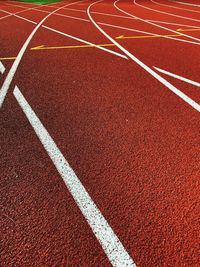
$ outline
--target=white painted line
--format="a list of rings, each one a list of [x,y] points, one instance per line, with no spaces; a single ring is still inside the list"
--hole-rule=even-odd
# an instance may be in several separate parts
[[[33,30],[29,36],[26,40],[19,52],[8,73],[1,88],[0,89],[0,108],[2,107],[3,103],[9,89],[11,83],[19,65],[24,54],[31,40],[37,31],[40,27],[46,20],[46,19],[59,10],[63,8],[61,7],[59,7],[59,8],[53,11],[40,21],[40,22]],[[77,1],[72,3],[71,3],[64,6],[72,5],[81,1]]]
[[[166,30],[177,34],[177,32],[169,28],[165,27],[162,26],[155,23],[153,23],[147,20],[143,19],[139,17],[136,18],[142,21],[147,23],[148,24],[155,26],[159,28],[164,29]],[[200,42],[200,39],[194,37],[187,34],[181,33],[179,31],[179,34],[186,37],[190,39],[196,40],[196,41]],[[141,5],[136,2],[136,0],[134,0],[134,4],[141,7],[150,10],[148,9],[152,10],[151,8]],[[131,13],[126,12],[118,7],[117,7],[115,3],[115,6],[118,10],[120,10],[124,13],[133,17],[137,17],[130,14]],[[114,2],[116,3],[117,2],[119,1]],[[155,11],[154,8],[153,11]]]
[[[5,68],[1,61],[0,62],[0,72],[2,75],[5,71]]]
[[[173,2],[186,5],[197,7],[200,7],[200,5],[196,4],[194,4],[186,2],[175,1],[171,0],[171,2]]]
[[[115,15],[116,14],[105,13],[93,11],[93,12],[90,13],[94,14],[98,14],[106,16],[116,17],[121,18],[130,19],[134,20],[134,18],[131,18],[127,16]],[[84,10],[77,9],[67,8],[63,8],[66,10],[76,11],[79,12],[86,13],[86,11]]]
[[[52,138],[42,123],[24,97],[17,86],[16,86],[14,90],[14,95],[19,104],[42,144],[56,168],[59,173],[64,181],[66,186],[70,192],[94,234],[100,243],[102,247],[108,258],[113,266],[120,267],[124,266],[129,267],[135,266],[131,258],[118,238],[100,211],[95,204],[86,190],[77,176],[68,163]]]
[[[188,9],[188,8],[179,7],[172,5],[165,4],[157,3],[158,5],[165,6],[172,8],[186,11],[191,12],[200,13],[200,11]]]
[[[153,36],[157,36],[157,34],[151,32],[147,32],[129,28],[123,27],[116,25],[109,24],[101,22],[98,22],[98,25],[99,24],[115,28],[123,29],[134,32],[139,32],[145,34],[151,35]],[[181,42],[197,45],[200,45],[200,43],[186,40],[168,36],[163,36],[163,38],[168,39],[169,39]],[[84,19],[83,19],[79,17],[70,16],[58,13],[53,14],[55,15],[64,17],[78,20],[88,22],[90,23],[90,20]],[[7,16],[5,17],[11,16],[13,16],[12,15],[16,17],[32,23],[36,24],[38,23],[34,22],[33,21],[18,15],[15,15],[21,13],[28,10],[23,10],[25,11],[20,11]],[[29,10],[35,10],[39,12],[50,13],[52,13],[51,12],[35,8],[27,9]],[[200,28],[198,27],[180,24],[176,24],[176,25],[180,26],[186,26],[196,28]],[[133,17],[133,18],[129,16],[124,18],[136,19],[138,19]],[[69,8],[61,8],[66,10]],[[97,12],[90,12],[93,13],[99,13]],[[175,25],[174,23],[168,23],[169,24],[173,24]],[[77,10],[75,9],[69,9],[72,10]],[[119,17],[123,17],[125,16],[121,16]],[[160,23],[162,22],[160,21],[159,21]],[[167,22],[165,22],[166,23],[167,25]],[[110,51],[112,50],[107,50]],[[86,12],[85,10],[84,12]],[[103,12],[102,14],[104,14]]]
[[[23,20],[31,23],[37,25],[37,22],[35,22],[31,20],[18,15],[13,14],[13,16],[14,16]]]
[[[118,53],[114,51],[108,49],[104,47],[102,47],[92,43],[79,38],[68,34],[62,32],[49,27],[43,25],[42,27],[54,32],[55,32],[62,35],[73,39],[79,41],[83,43],[88,44],[97,48],[103,50],[107,52],[115,55],[125,59],[128,59],[125,55]]]
[[[158,74],[152,69],[145,64],[136,57],[121,45],[114,39],[109,35],[95,22],[90,13],[90,10],[93,5],[97,3],[102,2],[102,0],[98,1],[97,1],[89,5],[88,10],[87,8],[87,13],[91,21],[98,30],[105,36],[122,51],[123,51],[125,55],[126,55],[132,60],[146,71],[161,83],[171,91],[178,96],[188,104],[198,111],[199,113],[200,111],[200,105],[193,100],[185,94],[170,83],[165,79]],[[117,2],[116,0],[115,4]]]
[[[124,55],[119,53],[112,50],[106,48],[102,46],[99,46],[95,44],[88,41],[82,39],[65,33],[60,31],[44,25],[40,26],[42,27],[56,33],[72,39],[82,42],[82,43],[90,45],[96,48],[117,56],[125,59],[129,59]],[[21,16],[17,15],[17,17],[23,20],[25,20],[31,23],[36,24],[37,24],[37,23],[31,20],[29,20]],[[90,22],[90,20],[87,21]],[[15,14],[14,16],[16,16]]]
[[[195,42],[181,39],[174,37],[167,36],[163,36],[163,38],[175,40],[180,42],[189,43],[197,45],[200,45],[200,39],[194,38],[191,36],[189,36],[180,32],[177,33],[176,31],[170,29],[157,24],[150,21],[151,20],[146,20],[139,17],[133,15],[123,10],[116,5],[117,2],[119,2],[119,0],[114,2],[114,5],[116,8],[117,9],[123,13],[135,18],[148,24],[155,26],[159,28],[164,29],[169,31],[180,35],[180,37],[183,36],[188,37],[192,39],[199,40],[199,42]]]
[[[199,29],[199,26],[190,25],[186,24],[182,24],[173,22],[169,22],[157,20],[148,20],[146,21],[161,23],[159,24],[164,24],[173,25],[187,27],[191,28],[195,28]]]
[[[13,16],[18,17],[15,15],[22,13],[26,11],[33,10],[36,8],[27,8],[29,9],[25,9],[14,13],[7,12],[9,15],[1,17],[0,20],[4,19],[5,18]],[[1,8],[0,11],[3,11]]]
[[[192,80],[185,78],[176,74],[174,74],[165,70],[158,68],[154,66],[155,69],[160,72],[169,76],[180,80],[195,86],[200,87],[200,83],[198,82],[196,82]]]
[[[200,20],[191,18],[189,17],[182,16],[175,14],[167,12],[162,11],[155,9],[154,9],[141,5],[143,7],[153,11],[156,12],[169,15],[170,16],[172,16],[185,19],[188,20],[199,22],[200,22]],[[158,3],[153,0],[150,0],[151,2],[158,5]]]
[[[154,34],[156,33],[142,31],[135,29],[124,27],[122,27],[118,25],[114,25],[101,22],[98,22],[98,24],[99,24],[110,27],[127,30],[133,32],[137,32],[149,35],[156,36],[159,34]],[[200,43],[186,40],[179,39],[174,37],[164,36],[162,38],[169,39],[177,41],[191,44],[200,45]],[[53,14],[59,16],[60,16],[68,18],[75,19],[87,22],[91,23],[90,22],[90,20],[83,19],[78,17],[74,17],[66,15],[65,15],[58,13]],[[18,15],[14,15],[17,13],[15,13],[12,15],[16,17],[32,23],[34,24],[38,24],[37,23],[31,20],[30,20]],[[125,56],[118,53],[114,52],[114,54],[123,58],[127,59]],[[113,53],[112,50],[101,48],[99,49],[101,49],[105,51]],[[49,11],[37,10],[37,9],[35,10],[39,12],[50,13]],[[178,26],[183,26],[182,24]],[[34,9],[33,7],[32,9]],[[185,24],[184,26],[186,26]],[[96,47],[98,48],[100,47]],[[21,14],[21,11],[20,12]],[[93,45],[94,47],[94,44]]]

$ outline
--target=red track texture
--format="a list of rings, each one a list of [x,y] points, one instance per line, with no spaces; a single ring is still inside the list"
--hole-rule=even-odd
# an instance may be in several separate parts
[[[59,33],[68,34],[95,44],[113,44],[94,26],[87,13],[87,9],[93,1],[89,0],[74,4],[65,9],[61,9],[46,20],[43,25],[58,31],[53,31],[41,26],[32,38],[18,67],[0,111],[0,241],[0,267],[65,266],[113,266],[73,198],[12,93],[16,84],[51,136],[126,250],[137,266],[151,266],[196,267],[200,266],[200,180],[200,160],[199,111],[191,106],[131,59],[117,46],[104,47],[110,50],[125,55],[126,59],[96,48],[57,48],[63,46],[80,46],[86,44]],[[181,0],[176,3],[166,0],[153,0],[119,1],[115,4],[128,15],[115,8],[114,2],[105,0],[94,4],[89,12],[96,23],[108,34],[128,51],[198,104],[200,100],[199,87],[158,72],[155,67],[194,81],[199,82],[200,31],[191,29],[200,27],[200,7],[177,3],[186,1],[200,6],[200,1],[191,1]],[[2,1],[0,5],[0,60],[6,69],[0,76],[0,86],[2,86],[14,61],[5,58],[16,57],[24,43],[38,23],[51,12],[73,1],[64,1],[43,6],[11,1]],[[175,31],[181,28],[186,36],[174,36],[174,40],[161,37],[142,38],[148,34],[133,30],[153,33],[157,35],[176,35],[169,30]],[[41,45],[55,48],[48,50],[30,50]],[[115,39],[120,36],[141,36],[141,38]],[[148,20],[166,29],[147,23]]]

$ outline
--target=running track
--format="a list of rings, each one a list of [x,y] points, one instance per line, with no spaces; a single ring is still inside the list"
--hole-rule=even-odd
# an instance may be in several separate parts
[[[0,153],[0,267],[49,266],[53,267],[80,266],[118,266],[175,266],[179,267],[192,266],[200,267],[200,152],[199,120],[200,104],[200,80],[199,75],[200,63],[200,4],[199,0],[187,1],[154,0],[82,1],[69,0],[46,5],[29,4],[15,1],[0,1]]]

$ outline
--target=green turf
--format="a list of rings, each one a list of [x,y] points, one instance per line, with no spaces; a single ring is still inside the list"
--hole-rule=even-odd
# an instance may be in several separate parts
[[[54,2],[58,2],[62,0],[18,0],[16,1],[26,2],[38,4],[46,4]]]

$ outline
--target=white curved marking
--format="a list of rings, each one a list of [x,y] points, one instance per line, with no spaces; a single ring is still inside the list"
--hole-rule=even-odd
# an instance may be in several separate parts
[[[148,21],[140,18],[137,18],[147,23],[155,26],[166,30],[174,33],[178,33],[177,32],[169,28],[165,27],[159,25]],[[186,37],[200,42],[200,39],[194,37],[183,33],[181,33],[179,34]],[[155,10],[152,9],[148,7],[146,7],[137,3],[136,4],[136,0],[134,0],[134,4],[143,8],[148,9],[155,11]],[[129,14],[131,17],[132,15],[124,11],[124,13]]]
[[[172,32],[177,34],[178,33],[181,37],[181,35],[183,36],[187,36],[187,35],[180,33],[182,32],[177,32],[168,28],[164,27],[154,23],[149,20],[145,20],[139,17],[133,15],[123,10],[116,5],[117,2],[119,2],[119,0],[114,2],[114,5],[116,8],[117,9],[125,14],[126,14],[139,20],[151,25],[153,25],[159,28],[161,28]],[[200,42],[194,42],[186,40],[183,40],[178,38],[167,36],[163,36],[163,38],[170,39],[182,42],[194,44],[196,45],[200,45]],[[191,39],[197,39],[195,38],[191,37]]]
[[[174,14],[167,12],[162,11],[155,9],[150,8],[142,5],[139,5],[145,8],[153,11],[159,13],[163,14],[167,14],[167,15],[176,17],[184,19],[193,21],[200,22],[200,20],[191,18],[189,17],[182,16],[180,15]],[[154,0],[150,0],[151,2],[158,5]]]
[[[193,100],[185,94],[170,83],[165,79],[158,74],[144,63],[136,57],[121,45],[109,35],[95,22],[90,13],[90,9],[93,5],[97,3],[102,2],[102,0],[92,3],[89,7],[88,6],[87,12],[90,19],[97,29],[105,36],[122,51],[123,51],[125,55],[126,55],[151,75],[166,87],[171,91],[178,96],[188,104],[199,112],[200,112],[200,105]],[[118,2],[117,0],[115,3]]]
[[[156,2],[158,5],[170,7],[176,9],[187,11],[191,12],[200,13],[200,11],[194,10],[189,9],[180,7],[174,6],[171,5],[158,3]]]
[[[171,0],[171,2],[179,3],[180,4],[192,6],[196,7],[200,7],[200,5],[190,3],[186,2],[175,1]]]
[[[39,28],[46,20],[49,17],[54,13],[63,8],[61,7],[59,7],[59,8],[53,11],[49,14],[43,19],[40,22],[34,29],[29,36],[23,45],[19,52],[8,73],[0,90],[0,108],[2,107],[4,100],[8,91],[13,78],[15,74],[23,56],[31,40]],[[77,1],[66,5],[64,6],[72,5],[81,1]]]

